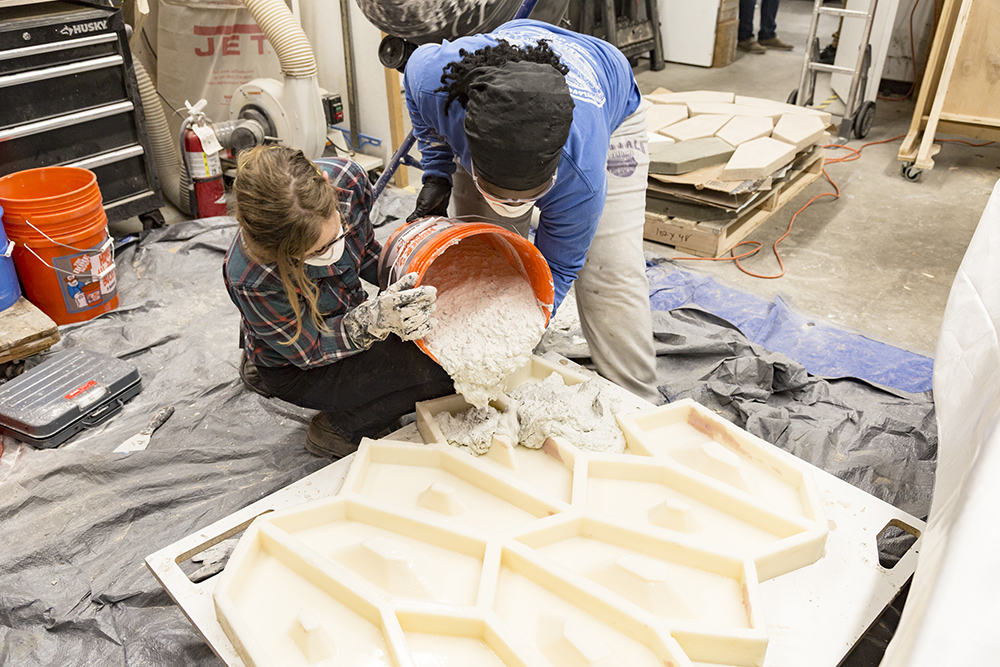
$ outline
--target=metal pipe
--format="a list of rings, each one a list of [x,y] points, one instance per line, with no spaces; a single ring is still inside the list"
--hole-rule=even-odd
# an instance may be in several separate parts
[[[359,122],[357,110],[357,88],[350,18],[350,5],[349,0],[340,0],[342,30],[344,44],[348,105],[349,123],[352,147],[359,147]]]
[[[373,188],[373,201],[377,200],[380,195],[387,185],[414,144],[416,140],[416,138],[411,130],[391,157],[388,163]]]
[[[514,16],[512,20],[519,19],[528,18],[537,3],[538,0],[524,0]]]

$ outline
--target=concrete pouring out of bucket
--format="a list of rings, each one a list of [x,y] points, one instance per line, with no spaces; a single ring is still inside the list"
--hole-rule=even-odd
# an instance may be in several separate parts
[[[544,332],[545,314],[539,305],[530,283],[482,236],[468,238],[449,248],[430,265],[421,282],[435,286],[438,291],[435,314],[438,324],[422,341],[453,379],[456,390],[473,406],[484,407],[501,393],[501,383],[511,373],[525,364]]]

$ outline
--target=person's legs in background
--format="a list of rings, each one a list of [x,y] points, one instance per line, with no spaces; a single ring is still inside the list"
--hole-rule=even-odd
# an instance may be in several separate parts
[[[591,357],[600,374],[642,398],[658,405],[663,401],[655,385],[656,374],[648,282],[642,245],[649,160],[647,149],[645,112],[641,110],[625,120],[611,136],[607,168],[607,195],[604,210],[595,236],[588,251],[585,264],[574,284],[582,329],[590,350]]]
[[[758,35],[758,43],[767,48],[771,48],[781,50],[792,50],[794,46],[777,38],[776,33],[776,17],[779,5],[779,0],[761,0],[761,10],[760,29]]]
[[[753,22],[756,3],[756,0],[740,0],[739,5],[739,19],[737,48],[742,51],[761,54],[765,53],[766,49],[760,45],[754,37]]]
[[[837,30],[831,35],[831,43],[822,49],[819,56],[819,62],[825,64],[834,64],[837,50],[839,43],[839,39],[843,25],[843,17],[840,17]],[[846,9],[846,0],[842,0],[840,4]]]

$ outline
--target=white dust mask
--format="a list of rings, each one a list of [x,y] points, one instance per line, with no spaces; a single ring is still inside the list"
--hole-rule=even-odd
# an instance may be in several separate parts
[[[345,248],[345,238],[341,238],[321,254],[305,260],[304,263],[313,266],[328,266],[338,261],[343,255]]]
[[[501,216],[508,218],[516,218],[521,216],[528,212],[534,205],[534,201],[529,201],[515,205],[504,204],[485,198],[486,202],[494,212]]]

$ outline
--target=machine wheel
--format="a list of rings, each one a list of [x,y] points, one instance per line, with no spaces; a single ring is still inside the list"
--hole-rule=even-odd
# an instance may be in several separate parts
[[[875,101],[865,101],[855,115],[853,126],[853,132],[856,137],[863,140],[868,134],[873,124],[875,116],[876,106]]]
[[[165,221],[161,212],[159,209],[154,209],[145,213],[138,215],[138,217],[142,224],[144,231],[161,228],[165,225]]]
[[[906,161],[902,164],[901,171],[902,176],[909,181],[914,182],[919,181],[923,170],[916,168],[913,162]]]
[[[793,89],[786,100],[788,104],[795,105],[797,102],[797,98],[798,88]]]

